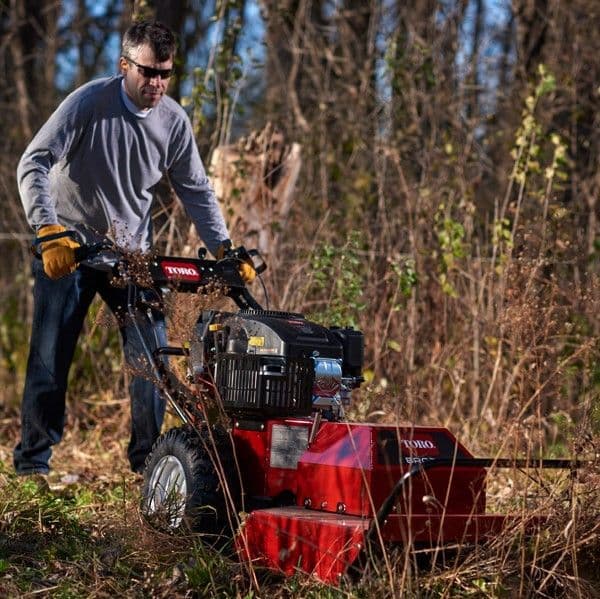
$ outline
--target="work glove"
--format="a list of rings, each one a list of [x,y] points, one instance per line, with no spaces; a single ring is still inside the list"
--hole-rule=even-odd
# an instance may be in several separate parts
[[[256,272],[253,265],[250,261],[242,261],[238,267],[238,271],[244,283],[247,284],[251,283],[256,277]],[[225,240],[218,247],[215,255],[218,261],[225,257],[226,253],[231,247],[231,240]]]
[[[81,245],[69,237],[66,236],[61,238],[46,242],[42,242],[40,247],[41,251],[44,270],[47,276],[54,280],[58,279],[74,271],[77,265],[75,259],[74,249]],[[58,233],[63,233],[66,229],[62,225],[56,224],[43,226],[39,229],[37,235],[40,240],[46,236]]]
[[[238,268],[238,271],[241,277],[245,284],[251,283],[256,277],[256,272],[253,266],[249,262],[241,262]]]

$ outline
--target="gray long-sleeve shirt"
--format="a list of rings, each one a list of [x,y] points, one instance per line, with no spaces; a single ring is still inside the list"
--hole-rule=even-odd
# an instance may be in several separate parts
[[[151,205],[153,190],[165,172],[208,249],[214,253],[219,244],[229,236],[220,208],[206,174],[196,146],[190,122],[184,110],[171,98],[165,95],[145,118],[140,118],[125,107],[120,91],[121,77],[117,76],[93,81],[77,89],[65,99],[31,141],[20,161],[17,172],[20,195],[30,225],[34,227],[57,223],[78,231],[89,243],[107,235],[122,247],[147,250],[152,243]]]

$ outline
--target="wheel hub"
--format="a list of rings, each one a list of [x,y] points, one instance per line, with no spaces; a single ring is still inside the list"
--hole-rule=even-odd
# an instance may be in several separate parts
[[[149,494],[146,507],[147,514],[151,516],[158,513],[164,514],[170,527],[177,528],[181,523],[184,515],[187,493],[187,483],[183,465],[179,459],[171,454],[159,460],[152,472],[148,487]]]

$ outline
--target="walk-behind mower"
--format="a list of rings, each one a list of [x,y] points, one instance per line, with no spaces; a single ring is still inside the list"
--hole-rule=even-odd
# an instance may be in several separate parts
[[[184,347],[163,347],[146,353],[151,375],[183,424],[160,435],[145,463],[142,509],[148,520],[175,529],[186,526],[206,535],[232,535],[242,559],[290,574],[299,569],[334,583],[373,548],[390,544],[417,548],[482,543],[513,522],[510,516],[486,513],[486,478],[489,468],[574,468],[570,460],[520,460],[476,458],[445,428],[430,426],[366,424],[345,421],[344,410],[352,391],[362,383],[364,334],[352,328],[323,327],[297,313],[264,310],[250,293],[237,272],[240,261],[253,260],[259,274],[266,267],[256,252],[232,248],[223,260],[211,260],[201,251],[198,258],[154,256],[148,260],[148,270],[157,301],[171,290],[200,294],[218,284],[240,309],[234,312],[203,310]],[[173,354],[186,362],[187,384],[183,384],[165,364]],[[139,309],[138,288],[130,281],[129,312]],[[127,279],[127,255],[123,255],[117,268]],[[207,417],[216,405],[221,411],[221,418]],[[93,246],[81,251],[98,252]]]

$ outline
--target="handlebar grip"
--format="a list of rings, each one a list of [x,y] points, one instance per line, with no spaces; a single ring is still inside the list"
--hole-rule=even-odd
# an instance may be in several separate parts
[[[259,274],[263,273],[267,268],[266,263],[262,256],[257,249],[251,249],[246,252],[251,259],[252,265],[256,273]]]
[[[75,231],[68,230],[64,231],[43,236],[44,237],[35,237],[33,241],[30,249],[35,258],[41,259],[41,253],[38,249],[38,246],[43,243],[66,237],[69,237],[78,243],[83,245],[83,241],[80,235]]]
[[[91,251],[91,247],[86,245],[82,245],[82,246],[75,248],[74,251],[75,263],[79,263],[86,259],[90,255]]]
[[[52,234],[42,237],[36,237],[33,241],[32,245],[30,249],[35,258],[42,259],[42,254],[38,248],[40,244],[62,238],[69,237],[81,245],[74,249],[74,254],[75,262],[79,263],[91,256],[96,254],[105,249],[109,249],[112,245],[105,241],[89,245],[85,244],[80,235],[75,231],[63,231],[63,232]]]

